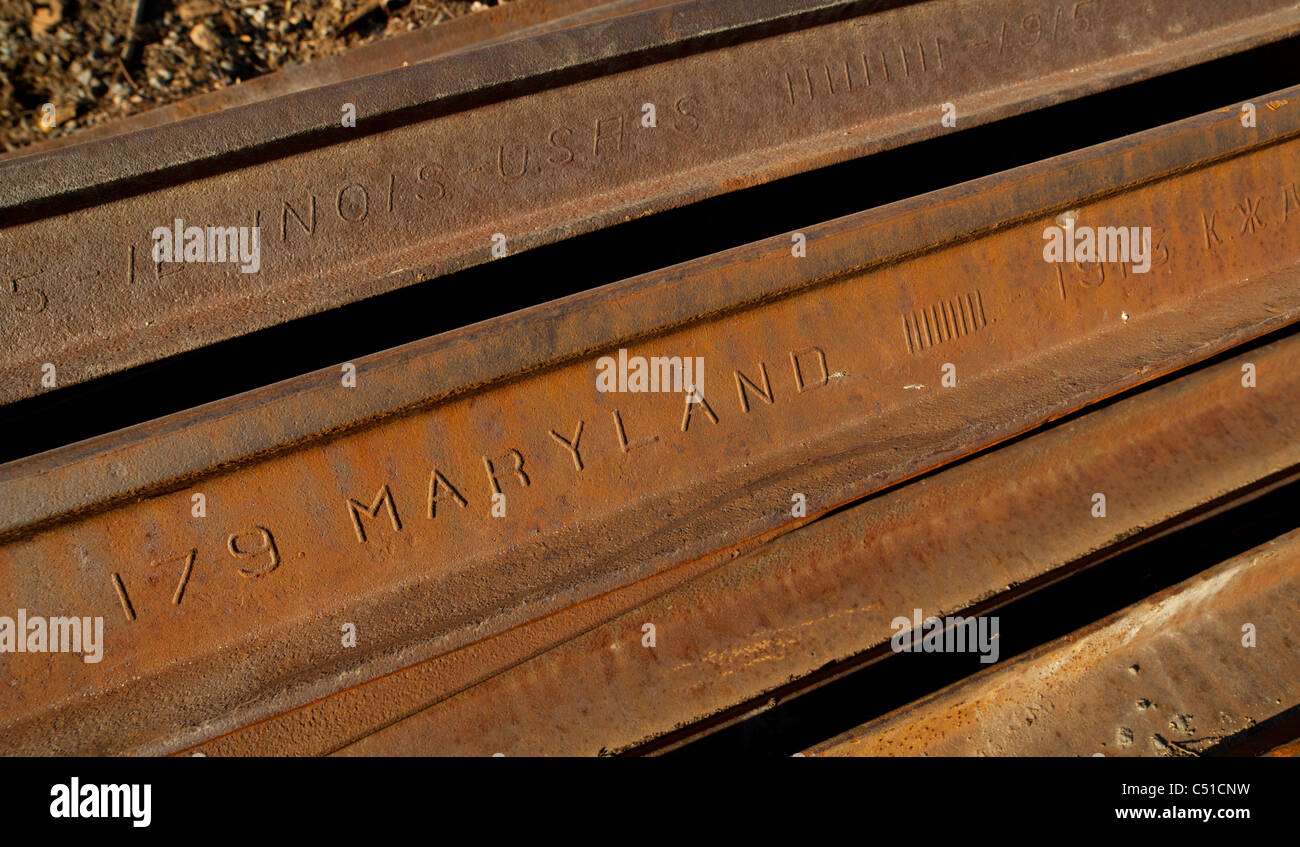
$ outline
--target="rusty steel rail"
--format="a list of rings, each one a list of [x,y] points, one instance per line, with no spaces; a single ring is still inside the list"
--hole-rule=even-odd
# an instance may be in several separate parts
[[[832,0],[719,0],[676,4],[536,34],[338,84],[108,139],[0,162],[0,254],[3,258],[5,345],[0,352],[0,403],[40,392],[45,363],[56,365],[59,386],[71,385],[488,261],[494,247],[512,253],[688,202],[952,131],[941,123],[943,103],[955,105],[959,127],[973,126],[1283,38],[1300,30],[1300,5],[1292,0],[1246,0],[1214,5],[1152,0],[1139,10],[1122,0],[947,0],[872,12],[879,4]],[[151,232],[178,219],[202,226],[258,226],[263,234],[258,272],[245,274],[230,264],[157,264],[151,258]],[[357,127],[339,126],[343,103],[356,105]],[[641,125],[646,102],[658,108],[655,128]]]
[[[1294,610],[1300,607],[1300,533],[1299,529],[1219,565],[1100,622],[969,679],[807,751],[808,755],[1200,755],[1225,739],[1300,703],[1300,625]]]
[[[532,634],[511,633],[458,650],[189,748],[210,755],[422,755],[590,755],[618,753],[767,697],[829,665],[888,644],[892,619],[918,607],[942,617],[980,604],[987,611],[1017,592],[1090,566],[1300,477],[1300,337],[1291,337],[1167,383],[784,534],[737,559],[725,552],[682,566],[675,587],[614,617],[609,609],[628,598],[607,598],[600,609],[579,607],[536,625]],[[1091,494],[1105,491],[1111,508],[1105,520],[1091,518]],[[1249,363],[1261,377],[1256,389],[1242,387],[1242,367]],[[575,636],[553,650],[537,651],[567,630]],[[656,627],[654,649],[642,645],[647,621]],[[502,671],[487,674],[489,654]],[[162,744],[145,752],[175,750]]]
[[[249,79],[235,85],[194,96],[144,112],[82,129],[72,134],[44,140],[16,151],[0,153],[0,161],[132,132],[287,95],[380,72],[389,71],[454,52],[666,4],[675,0],[512,0],[507,4],[491,7],[415,31],[393,35],[347,51]]]
[[[337,371],[318,372],[199,409],[0,467],[0,595],[7,607],[109,616],[103,663],[92,665],[21,654],[9,658],[15,684],[0,690],[5,750],[113,753],[204,739],[674,571],[675,567],[791,527],[790,492],[805,493],[810,518],[1300,318],[1293,192],[1300,163],[1300,91],[1261,98],[1280,104],[1249,131],[1229,109],[807,229],[807,256],[793,256],[788,238],[771,239],[358,360],[356,389],[342,386]],[[1079,223],[1149,220],[1157,230],[1152,270],[1140,276],[1113,266],[1059,267],[1042,261],[1043,227],[1068,210]],[[594,389],[593,357],[629,344],[641,355],[703,356],[709,375],[700,404],[686,404],[680,395],[601,394]],[[348,622],[362,633],[355,649],[339,649],[338,631]],[[489,500],[498,492],[507,496],[508,517],[493,517]],[[938,387],[944,364],[955,364],[956,388]],[[206,517],[193,513],[193,495],[205,495]]]

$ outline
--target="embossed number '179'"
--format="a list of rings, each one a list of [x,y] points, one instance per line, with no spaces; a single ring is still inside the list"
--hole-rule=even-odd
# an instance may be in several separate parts
[[[280,563],[280,556],[272,532],[265,527],[255,526],[249,530],[231,534],[227,540],[227,549],[230,555],[240,563],[238,570],[240,575],[251,579],[263,576],[275,570]],[[151,568],[166,565],[178,565],[179,578],[171,598],[172,605],[180,606],[197,559],[198,549],[192,548],[184,553],[151,562]],[[112,572],[110,578],[128,621],[135,621],[137,616],[125,584],[118,572]]]

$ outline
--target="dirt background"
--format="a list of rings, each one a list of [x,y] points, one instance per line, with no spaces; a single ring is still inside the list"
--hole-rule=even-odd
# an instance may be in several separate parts
[[[429,26],[500,3],[505,0],[177,0],[139,0],[139,22],[133,26],[137,0],[0,0],[0,124],[4,151],[13,151],[39,139],[64,135],[83,128],[219,88],[395,34]],[[41,120],[45,103],[54,103],[54,127],[44,128]]]

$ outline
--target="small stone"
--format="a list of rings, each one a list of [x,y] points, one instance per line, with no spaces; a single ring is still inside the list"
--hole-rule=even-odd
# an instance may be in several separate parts
[[[215,3],[207,2],[204,0],[190,0],[179,5],[176,10],[181,20],[185,22],[211,14],[219,10],[219,8]]]
[[[219,50],[221,46],[220,39],[213,30],[203,23],[198,23],[190,30],[189,37],[192,42],[201,49],[207,52],[215,52]]]
[[[31,19],[31,33],[33,37],[41,36],[48,30],[62,21],[63,17],[62,13],[63,7],[61,0],[45,0],[36,6]]]

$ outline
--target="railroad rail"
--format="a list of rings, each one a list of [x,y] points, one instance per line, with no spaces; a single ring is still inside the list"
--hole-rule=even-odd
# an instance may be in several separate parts
[[[982,678],[955,686],[908,708],[905,716],[890,716],[818,746],[811,754],[882,753],[896,748],[911,754],[1059,755],[1063,750],[1110,755],[1143,752],[1171,755],[1197,755],[1220,740],[1276,716],[1297,701],[1294,610],[1300,595],[1300,534],[1291,532],[1154,596],[1120,614],[1011,662]],[[1266,633],[1252,649],[1244,644],[1252,632]]]
[[[396,670],[791,525],[790,492],[804,494],[812,517],[1291,322],[1300,314],[1286,185],[1294,185],[1297,90],[1270,96],[1283,105],[1250,134],[1232,113],[1218,113],[806,230],[807,256],[793,256],[788,239],[775,239],[357,362],[355,391],[335,371],[307,376],[236,400],[5,466],[0,482],[7,543],[0,552],[5,594],[21,605],[71,606],[90,598],[119,618],[107,641],[112,660],[49,680],[44,660],[15,657],[10,670],[19,680],[43,679],[44,698],[10,701],[8,739],[110,753],[129,723],[146,743],[166,728],[209,726],[241,703],[244,722],[313,699],[327,686]],[[1151,271],[1126,285],[1123,267],[1063,270],[1041,261],[1043,227],[1067,211],[1078,221],[1126,220],[1154,207],[1170,225],[1152,244]],[[648,355],[681,350],[722,366],[693,403],[679,395],[599,395],[591,384],[591,357],[630,343]],[[1217,238],[1207,220],[1240,206],[1242,196],[1261,198],[1252,208],[1268,227]],[[179,688],[199,696],[126,722],[120,712]],[[323,636],[348,621],[366,633],[365,646],[343,654]],[[1054,376],[1081,359],[1091,368],[1063,383]],[[160,564],[179,572],[177,586],[162,586]],[[510,519],[493,517],[496,494],[504,494]],[[195,492],[210,505],[206,518],[192,516]],[[946,366],[955,367],[956,388],[940,388]]]
[[[700,737],[700,728],[676,739],[678,727],[719,727],[872,660],[890,656],[891,619],[916,607],[941,617],[959,612],[988,614],[1008,599],[1085,566],[1093,566],[1243,501],[1296,481],[1300,458],[1290,415],[1299,386],[1291,376],[1300,348],[1293,337],[1199,371],[815,521],[721,566],[682,582],[660,596],[477,685],[455,677],[456,654],[429,661],[195,747],[209,755],[245,755],[272,750],[302,754],[390,755],[413,752],[465,755],[589,755],[630,751],[652,742],[657,753]],[[1271,376],[1265,394],[1253,394],[1239,385],[1246,360]],[[1111,509],[1106,521],[1091,518],[1092,493],[1105,492]],[[641,643],[647,621],[658,630],[653,661]],[[1092,748],[1053,751],[1091,755]],[[1263,636],[1278,644],[1278,631]]]
[[[13,754],[601,755],[702,753],[780,724],[779,752],[821,754],[1191,754],[1291,750],[1290,732],[1243,740],[1300,703],[1294,627],[1296,524],[1282,507],[1300,488],[1300,85],[1214,111],[683,262],[0,465],[0,608],[105,620],[100,660],[30,650],[0,654],[0,753]],[[939,107],[957,103],[963,126],[987,123],[1290,37],[1300,28],[1300,4],[1257,0],[1217,8],[1154,0],[1148,16],[1102,0],[1044,6],[1019,0],[913,3],[574,3],[403,46],[419,62],[355,79],[377,52],[254,88],[241,106],[208,98],[91,140],[0,161],[0,238],[9,283],[0,402],[30,401],[50,360],[63,386],[94,380],[491,260],[495,234],[512,252],[944,133]],[[1003,660],[911,683],[917,692],[875,714],[816,712],[820,692],[904,667],[895,639],[899,614],[1009,616],[1026,632],[1049,633],[1018,610],[1071,587],[1122,582],[1121,565],[1244,514],[1263,515],[1254,534],[1210,563],[1156,566],[1125,609],[1081,600],[1083,619],[1058,638],[1004,632]],[[148,230],[173,219],[259,222],[268,232],[259,272],[145,262]],[[699,363],[679,391],[603,391],[592,367],[601,359]],[[1123,256],[1050,258],[1050,243],[1086,229]],[[1240,621],[1265,645],[1215,692],[1209,665],[1242,648]],[[336,127],[339,102],[356,102],[358,128]],[[1210,659],[1170,648],[1181,637],[1210,649]],[[644,102],[659,106],[657,126],[640,124]],[[1221,716],[1207,735],[1187,715]],[[1245,695],[1264,666],[1271,685]]]
[[[878,4],[827,0],[714,0],[647,9],[445,55],[405,67],[107,139],[0,162],[0,246],[9,287],[6,356],[0,363],[0,402],[41,392],[45,363],[57,365],[59,386],[73,385],[571,236],[772,179],[885,150],[950,131],[941,121],[944,104],[951,104],[966,128],[1286,37],[1300,31],[1300,8],[1291,0],[1250,0],[1222,8],[1156,0],[1145,15],[1133,15],[1124,0],[1083,0],[1043,10],[1037,0],[982,0],[914,4],[872,13]],[[259,227],[258,265],[154,262],[152,232],[180,221],[200,226]],[[355,128],[341,125],[343,104],[355,105]]]

